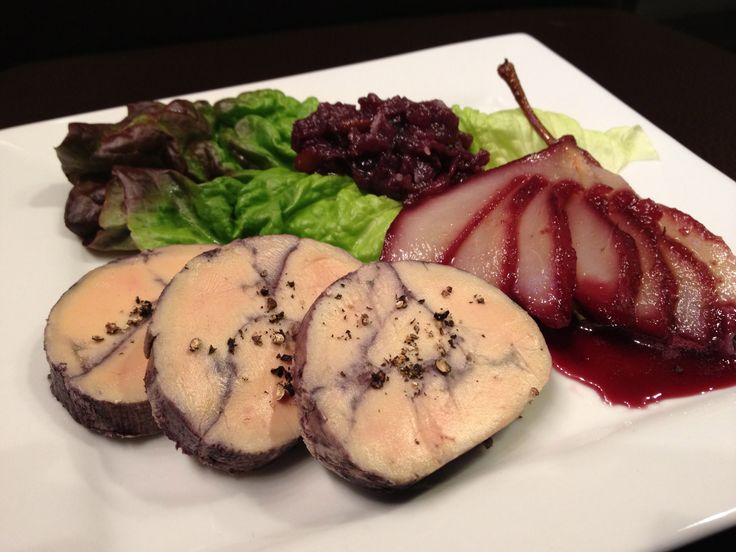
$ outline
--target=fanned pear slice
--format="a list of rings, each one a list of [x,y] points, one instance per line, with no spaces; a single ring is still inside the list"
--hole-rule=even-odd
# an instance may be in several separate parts
[[[560,204],[556,185],[539,185],[518,208],[520,212],[515,218],[515,227],[513,233],[516,265],[513,274],[513,288],[511,297],[529,312],[533,312],[544,325],[555,328],[569,324],[575,284],[575,269],[576,259],[566,215]]]
[[[399,488],[410,486],[487,439],[514,420],[547,383],[551,367],[550,353],[536,324],[528,314],[496,288],[474,275],[446,265],[409,261],[369,264],[333,283],[312,306],[298,335],[295,380],[303,440],[314,457],[341,477],[366,487]]]
[[[631,327],[635,318],[635,299],[641,282],[641,268],[636,243],[630,235],[620,229],[608,216],[604,206],[599,206],[593,189],[584,191],[578,184],[571,184],[568,198],[564,207],[576,260],[574,298],[580,309],[588,316],[600,323],[624,327]]]
[[[553,145],[542,151],[472,177],[440,194],[422,200],[402,210],[388,229],[381,257],[383,261],[416,260],[449,264],[470,272],[497,286],[525,307],[530,314],[552,327],[562,327],[571,319],[574,282],[575,250],[570,242],[567,215],[563,207],[551,199],[547,205],[540,195],[537,201],[532,201],[531,192],[543,187],[548,193],[574,181],[581,193],[602,183],[614,190],[630,190],[630,186],[617,175],[605,171],[585,152],[577,147],[572,137],[564,137]],[[521,277],[527,277],[528,259],[520,259],[519,254],[527,255],[526,247],[531,244],[533,248],[542,246],[544,265],[536,268],[545,277],[528,279],[515,286],[516,268],[522,269]],[[523,195],[525,189],[531,195],[525,203]],[[528,206],[537,216],[524,213]],[[540,242],[550,232],[548,243]]]
[[[659,250],[659,242],[661,234],[656,224],[659,206],[650,200],[642,200],[632,192],[613,192],[607,202],[609,219],[634,240],[641,270],[641,282],[634,301],[634,320],[631,327],[633,331],[659,338],[666,338],[671,327],[674,307],[670,298],[676,295],[675,280],[666,263],[664,257]]]
[[[232,473],[246,471],[263,465],[296,443],[299,437],[298,416],[292,396],[291,370],[295,336],[302,320],[315,298],[334,280],[360,267],[361,263],[341,249],[319,242],[283,235],[250,238],[235,242],[194,259],[175,277],[163,293],[147,336],[148,371],[146,375],[146,389],[156,420],[164,432],[185,452],[207,465]]]
[[[145,392],[143,380],[147,364],[143,351],[144,339],[150,315],[164,286],[193,257],[213,247],[209,245],[174,245],[113,261],[86,274],[62,296],[50,312],[44,334],[44,345],[50,368],[51,391],[77,422],[96,432],[115,437],[133,437],[158,433]]]

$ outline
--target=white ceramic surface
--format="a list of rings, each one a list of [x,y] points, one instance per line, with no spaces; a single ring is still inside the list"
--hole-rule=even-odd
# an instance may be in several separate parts
[[[383,497],[360,491],[331,476],[300,449],[258,473],[234,478],[204,468],[175,450],[166,438],[119,442],[96,436],[75,423],[49,392],[42,334],[46,315],[61,293],[85,272],[106,260],[85,250],[63,224],[63,208],[68,188],[52,148],[63,140],[69,120],[114,121],[125,115],[121,108],[47,121],[0,131],[0,236],[2,301],[0,371],[0,549],[73,551],[186,550],[623,550],[664,549],[736,523],[736,388],[664,402],[640,411],[608,406],[591,390],[555,372],[549,385],[521,419],[495,437],[492,448],[473,451],[443,471],[433,488],[407,496]],[[641,124],[651,138],[662,160],[632,164],[623,174],[640,194],[687,211],[736,247],[736,184],[680,145],[564,60],[527,35],[509,35],[443,47],[350,66],[192,95],[212,100],[263,86],[277,87],[294,96],[353,102],[370,90],[380,95],[401,94],[416,100],[436,98],[489,111],[514,106],[511,96],[494,69],[506,56],[515,63],[532,103],[539,108],[570,114],[588,128]]]

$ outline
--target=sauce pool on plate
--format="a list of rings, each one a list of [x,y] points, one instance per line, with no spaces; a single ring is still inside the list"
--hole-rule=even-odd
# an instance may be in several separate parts
[[[695,395],[736,385],[736,358],[717,354],[704,355],[691,352],[683,352],[674,357],[666,351],[634,341],[622,332],[605,328],[593,328],[582,325],[574,325],[560,330],[542,329],[551,353],[554,366],[562,373],[595,389],[608,404],[640,408],[665,399]]]

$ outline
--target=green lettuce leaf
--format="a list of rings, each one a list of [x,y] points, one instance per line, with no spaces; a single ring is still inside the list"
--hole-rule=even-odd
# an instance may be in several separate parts
[[[153,248],[176,243],[227,243],[235,239],[255,235],[287,233],[322,241],[343,248],[365,263],[377,259],[380,254],[386,230],[401,208],[400,203],[385,197],[362,193],[351,179],[341,176],[298,173],[284,168],[275,168],[263,171],[252,170],[198,184],[177,172],[123,167],[116,169],[116,176],[123,190],[124,200],[109,204],[118,211],[106,215],[104,219],[112,221],[111,234],[119,239],[117,232],[124,218],[131,241],[140,249]]]
[[[234,98],[227,98],[216,103],[214,107],[214,116],[217,123],[215,133],[219,144],[240,160],[243,167],[263,169],[273,167],[292,167],[295,154],[291,147],[291,135],[294,122],[309,115],[316,110],[319,102],[315,97],[309,97],[303,103],[274,89],[265,89],[242,93]]]
[[[460,129],[472,135],[474,139],[470,149],[475,153],[482,148],[491,152],[491,160],[487,168],[496,167],[534,152],[544,149],[546,145],[533,129],[519,108],[487,114],[472,108],[463,108],[453,105],[453,110],[460,120]],[[605,168],[617,173],[630,161],[658,159],[658,155],[640,126],[628,127],[615,127],[604,132],[583,129],[577,121],[565,115],[535,109],[534,111],[553,136],[573,135],[580,147],[586,150]]]

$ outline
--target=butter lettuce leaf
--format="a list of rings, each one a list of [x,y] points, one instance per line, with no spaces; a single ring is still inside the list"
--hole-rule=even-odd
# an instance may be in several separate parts
[[[138,249],[153,248],[178,243],[226,243],[246,236],[285,233],[314,239],[341,247],[363,262],[375,261],[380,254],[387,229],[400,210],[401,204],[389,198],[362,193],[351,179],[341,176],[298,173],[281,167],[262,171],[252,170],[198,184],[176,171],[126,168],[115,169],[124,200],[109,203],[118,212],[106,214],[101,219],[113,221],[110,234],[118,239],[122,218],[127,226],[130,240]]]
[[[220,100],[214,105],[215,129],[217,143],[237,159],[243,167],[264,169],[272,167],[282,167],[291,168],[296,155],[291,146],[291,135],[294,122],[309,115],[316,110],[319,102],[316,98],[310,97],[301,102],[275,89],[265,89],[241,93],[237,97]]]
[[[519,108],[487,114],[472,108],[453,106],[453,110],[460,120],[460,129],[472,135],[474,139],[470,149],[475,152],[482,148],[491,152],[491,160],[487,168],[496,167],[543,149],[547,146],[533,129]],[[580,147],[586,150],[605,168],[613,172],[618,172],[631,161],[659,159],[657,153],[641,127],[615,127],[604,132],[585,129],[574,119],[562,114],[534,109],[535,113],[553,136],[573,135]]]

